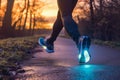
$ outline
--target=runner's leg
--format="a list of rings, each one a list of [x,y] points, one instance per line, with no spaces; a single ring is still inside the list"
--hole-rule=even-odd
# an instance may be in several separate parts
[[[77,0],[57,0],[59,9],[61,14],[62,20],[63,23],[66,30],[71,37],[76,43],[77,44],[78,44],[78,40],[80,36],[80,34],[78,30],[78,27],[76,23],[72,18],[72,13],[75,6],[77,2]]]
[[[53,26],[53,30],[51,35],[49,39],[47,39],[47,42],[53,44],[59,34],[63,27],[62,21],[61,18],[60,11],[58,11],[57,18]]]

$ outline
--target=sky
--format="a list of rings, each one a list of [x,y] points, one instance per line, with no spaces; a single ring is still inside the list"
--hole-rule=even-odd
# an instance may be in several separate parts
[[[42,8],[43,10],[42,15],[46,16],[47,17],[51,17],[56,16],[58,8],[57,5],[57,0],[39,0],[45,2],[46,5]],[[3,6],[5,2],[6,4],[6,0],[2,0],[2,1]],[[18,0],[17,0],[15,1],[20,1]]]
[[[43,6],[43,10],[42,15],[45,15],[47,17],[55,17],[57,14],[58,7],[57,6],[57,0],[40,0],[46,3],[47,4],[44,8]]]
[[[58,8],[57,5],[57,0],[39,0],[45,2],[45,5],[42,9],[42,14],[46,19],[47,20],[50,22],[49,25],[52,26],[54,21],[55,21],[57,13]],[[2,5],[6,5],[6,1],[8,0],[0,0],[2,1]],[[23,0],[14,0],[17,1],[25,1]]]
[[[45,3],[45,5],[42,9],[42,13],[41,13],[46,19],[47,20],[50,22],[50,26],[53,25],[54,21],[55,21],[57,14],[58,11],[57,0],[39,0],[37,1],[41,1]],[[4,4],[4,3],[8,0],[2,0],[3,6]],[[15,0],[18,1],[25,1],[23,0]],[[16,8],[15,7],[15,9],[16,9]],[[38,11],[39,11],[39,10],[38,9]],[[40,10],[40,12],[41,12],[41,11]],[[16,17],[15,16],[15,18],[16,18]]]

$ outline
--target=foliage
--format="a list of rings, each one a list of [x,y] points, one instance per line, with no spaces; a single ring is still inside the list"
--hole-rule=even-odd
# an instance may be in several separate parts
[[[0,10],[0,38],[1,36],[4,37],[12,37],[19,34],[20,31],[23,36],[24,32],[25,34],[28,33],[27,30],[28,32],[29,30],[29,34],[33,34],[35,29],[38,29],[43,25],[40,25],[44,22],[47,22],[47,20],[45,20],[45,18],[41,15],[42,9],[45,5],[45,3],[41,1],[37,0],[9,0],[5,1],[3,3],[3,0],[0,4],[2,4]],[[38,27],[39,25],[40,27]]]
[[[78,18],[79,24],[80,27],[79,27],[82,33],[83,33],[83,32],[88,34],[86,35],[90,35],[96,39],[98,39],[106,41],[120,41],[120,26],[119,28],[120,24],[120,0],[90,0],[88,1],[85,2],[85,5],[82,6],[82,8],[78,8],[81,9],[86,13],[90,13],[89,14],[85,14],[86,18],[84,18],[84,21]],[[86,27],[86,23],[87,21],[87,25]],[[89,7],[86,6],[90,5],[89,6]],[[88,7],[89,9],[89,10],[87,9]],[[88,32],[85,32],[86,30]],[[81,5],[79,6],[81,7]]]
[[[28,58],[28,56],[29,58],[31,54],[31,50],[37,45],[37,42],[38,36],[33,36],[31,37],[14,38],[11,38],[0,40],[0,66],[4,66],[5,67],[10,66],[14,66],[16,62],[20,62],[23,61],[23,60]]]
[[[106,40],[111,40],[109,41],[114,40],[120,41],[118,40],[120,40],[119,36],[120,38],[120,32],[119,34],[120,26],[119,28],[120,24],[119,22],[120,18],[120,1],[118,0],[97,0],[95,1],[101,4],[98,5],[94,4],[95,8],[95,31],[94,36],[99,39]]]

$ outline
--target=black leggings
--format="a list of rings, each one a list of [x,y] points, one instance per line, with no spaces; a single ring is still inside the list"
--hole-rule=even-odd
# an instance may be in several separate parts
[[[51,36],[47,41],[50,43],[53,43],[56,39],[63,27],[64,26],[66,30],[71,37],[76,43],[77,44],[78,44],[78,40],[80,36],[78,29],[78,27],[74,20],[72,18],[72,13],[75,6],[78,0],[57,0],[59,10],[58,11],[57,18],[53,26],[53,30]]]

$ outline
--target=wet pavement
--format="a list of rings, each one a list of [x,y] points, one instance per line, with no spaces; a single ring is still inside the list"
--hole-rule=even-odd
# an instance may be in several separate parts
[[[120,50],[116,49],[114,49],[107,47],[95,45],[91,45],[90,49],[91,57],[92,55],[90,62],[89,62],[86,64],[79,64],[78,61],[77,56],[78,58],[77,49],[75,46],[75,45],[72,40],[63,38],[58,38],[58,39],[55,43],[55,53],[49,54],[44,51],[43,50],[40,46],[39,46],[35,48],[35,52],[34,57],[29,60],[25,61],[23,64],[23,68],[24,68],[26,72],[23,74],[19,74],[16,80],[120,80]]]

